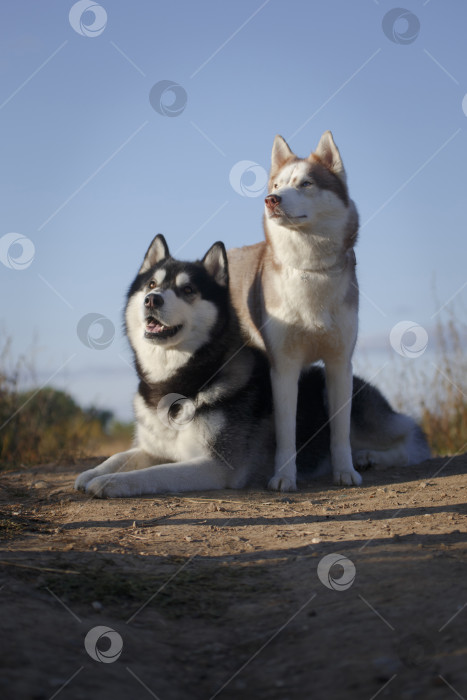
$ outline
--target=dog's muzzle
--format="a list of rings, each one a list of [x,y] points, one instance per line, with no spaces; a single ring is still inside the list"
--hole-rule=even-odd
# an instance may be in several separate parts
[[[169,326],[163,323],[160,319],[156,317],[157,310],[162,308],[164,305],[164,299],[161,293],[154,292],[147,295],[144,300],[144,306],[146,310],[145,317],[145,337],[150,340],[163,340],[174,336],[182,327],[182,325]]]

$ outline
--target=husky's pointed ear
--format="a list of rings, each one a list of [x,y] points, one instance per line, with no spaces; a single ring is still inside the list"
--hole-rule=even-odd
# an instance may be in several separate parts
[[[224,244],[221,242],[215,242],[207,252],[202,260],[203,265],[207,271],[215,280],[220,286],[228,286],[228,265],[227,256]]]
[[[274,170],[281,168],[287,160],[291,158],[294,155],[284,138],[280,135],[276,135],[273,145],[271,159],[271,169]]]
[[[169,249],[166,240],[162,234],[157,234],[150,245],[147,251],[144,259],[138,274],[142,274],[159,262],[169,257],[170,257]]]
[[[331,131],[328,130],[322,135],[316,150],[314,154],[319,157],[323,164],[336,175],[341,178],[345,183],[346,179],[346,174],[339,151],[334,141]]]

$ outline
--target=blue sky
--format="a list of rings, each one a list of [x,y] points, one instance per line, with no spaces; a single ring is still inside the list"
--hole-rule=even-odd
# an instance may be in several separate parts
[[[120,328],[125,293],[155,232],[164,232],[172,251],[187,259],[199,258],[216,239],[232,247],[260,241],[263,194],[260,175],[268,168],[274,134],[281,133],[300,156],[315,148],[323,130],[331,129],[342,154],[362,224],[357,250],[359,283],[361,287],[360,342],[354,361],[361,373],[374,376],[390,356],[392,371],[403,371],[412,360],[394,351],[389,340],[392,327],[408,319],[427,331],[429,356],[434,326],[440,315],[456,306],[464,310],[467,297],[466,249],[467,55],[467,6],[463,0],[405,0],[398,19],[388,14],[396,6],[387,0],[225,1],[170,2],[103,0],[100,4],[81,2],[68,17],[75,3],[64,0],[16,1],[4,7],[0,32],[1,212],[0,237],[1,333],[13,338],[12,358],[33,352],[39,381],[69,390],[82,404],[99,403],[123,417],[131,416],[131,396],[136,384],[129,350]],[[77,335],[80,319],[107,318],[103,347],[88,347]],[[177,116],[166,116],[173,92],[149,101],[164,80],[178,85]],[[235,182],[229,173],[240,160],[256,163]],[[102,326],[94,325],[89,332],[98,336]]]

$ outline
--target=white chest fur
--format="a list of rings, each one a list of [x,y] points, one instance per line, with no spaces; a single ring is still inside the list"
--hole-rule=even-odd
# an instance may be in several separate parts
[[[271,355],[284,354],[301,360],[305,364],[342,354],[345,348],[353,348],[356,339],[358,319],[357,308],[349,305],[345,300],[352,282],[352,271],[349,265],[337,265],[328,271],[319,272],[283,266],[278,275],[276,270],[264,286],[265,301],[270,319],[264,330]]]
[[[208,421],[196,416],[189,422],[181,426],[162,418],[156,409],[147,406],[139,394],[135,396],[134,404],[135,414],[137,421],[137,442],[139,447],[148,453],[171,462],[179,462],[201,457],[210,457],[209,443],[223,427],[224,420],[221,412],[210,412]]]

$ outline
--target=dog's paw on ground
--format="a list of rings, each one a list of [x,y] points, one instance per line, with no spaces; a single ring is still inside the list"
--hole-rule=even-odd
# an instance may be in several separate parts
[[[270,480],[268,484],[268,489],[276,491],[285,492],[297,491],[296,480],[288,477],[279,475],[274,475]]]
[[[89,482],[95,478],[96,478],[96,474],[94,469],[89,469],[79,474],[75,481],[74,486],[75,490],[86,491],[86,488]]]
[[[335,485],[350,486],[354,485],[357,486],[361,485],[362,481],[362,477],[356,470],[352,469],[353,470],[335,470],[333,474],[333,480]]]
[[[86,493],[91,496],[98,498],[110,498],[130,496],[131,495],[128,489],[119,477],[120,475],[111,474],[109,475],[102,475],[91,480],[86,487]]]

